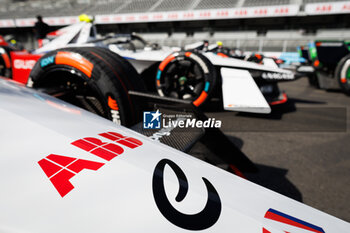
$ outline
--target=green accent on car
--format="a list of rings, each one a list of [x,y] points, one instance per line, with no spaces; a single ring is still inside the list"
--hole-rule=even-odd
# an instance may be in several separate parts
[[[184,85],[187,80],[188,79],[184,76],[183,76],[179,78],[179,81],[180,85]]]
[[[309,50],[311,60],[313,61],[317,59],[317,52],[316,47],[310,47]]]

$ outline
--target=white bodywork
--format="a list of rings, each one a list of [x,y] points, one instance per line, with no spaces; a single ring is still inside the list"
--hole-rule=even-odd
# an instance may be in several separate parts
[[[259,186],[141,135],[86,111],[49,96],[42,94],[0,78],[0,122],[1,134],[0,153],[1,157],[0,170],[0,232],[23,233],[88,232],[190,232],[170,222],[160,211],[155,202],[155,194],[152,190],[152,182],[156,165],[164,159],[172,160],[185,174],[189,182],[189,190],[183,201],[177,203],[174,199],[179,189],[178,181],[173,170],[169,166],[165,167],[163,183],[168,200],[177,211],[190,215],[200,212],[205,205],[208,195],[202,177],[208,180],[218,193],[221,204],[221,211],[215,223],[200,232],[262,232],[263,227],[271,232],[317,232],[336,233],[349,232],[350,224],[324,213]],[[50,154],[54,154],[103,163],[102,167],[96,171],[84,169],[69,180],[75,187],[63,198],[57,191],[38,163]],[[93,137],[109,143],[113,142],[98,135],[105,132],[114,132],[140,140],[142,145],[133,149],[123,146],[124,153],[108,161],[70,144],[78,139]],[[263,217],[270,208],[278,211],[323,229],[323,231],[309,231]]]
[[[221,68],[222,82],[223,104],[225,110],[237,111],[266,113],[270,113],[271,109],[269,105],[251,76],[248,71],[244,70],[233,69],[227,68]]]

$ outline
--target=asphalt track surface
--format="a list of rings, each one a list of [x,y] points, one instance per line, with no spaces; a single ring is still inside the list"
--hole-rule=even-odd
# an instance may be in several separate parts
[[[288,103],[273,109],[272,113],[268,115],[249,114],[207,110],[206,115],[223,121],[222,130],[236,146],[240,148],[258,167],[259,171],[255,174],[245,173],[246,177],[251,181],[325,212],[344,220],[350,222],[350,132],[349,128],[350,118],[350,98],[339,91],[330,91],[320,90],[310,86],[306,77],[293,82],[280,83],[280,89],[285,90],[289,98]],[[190,153],[200,158],[210,158],[225,169],[227,165],[221,163],[209,152],[204,152],[203,145],[197,143]]]

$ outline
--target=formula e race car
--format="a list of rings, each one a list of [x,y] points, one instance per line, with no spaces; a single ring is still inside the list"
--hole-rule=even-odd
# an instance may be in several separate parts
[[[287,81],[294,80],[295,76],[292,72],[280,69],[276,65],[272,66],[262,65],[227,56],[223,58],[222,54],[209,50],[201,50],[196,47],[187,46],[185,51],[171,53],[171,48],[153,49],[146,44],[142,39],[135,35],[131,35],[123,42],[130,48],[130,44],[145,44],[138,49],[125,49],[122,42],[113,43],[109,42],[109,48],[125,58],[143,75],[145,80],[149,77],[156,77],[156,89],[159,95],[183,99],[191,99],[196,106],[199,106],[212,96],[223,100],[224,109],[253,112],[268,113],[270,110],[267,103],[271,105],[286,101],[286,95],[280,92],[277,85],[277,81]],[[260,98],[262,93],[265,102]],[[255,82],[255,86],[250,84]],[[153,79],[151,84],[154,85]]]
[[[334,217],[257,185],[153,140],[53,97],[4,79],[0,79],[0,107],[1,117],[0,126],[2,134],[0,145],[2,160],[0,164],[0,207],[0,232],[72,233],[111,232],[231,232],[233,228],[238,232],[252,233],[261,232],[295,232],[342,233],[349,232],[350,224]]]
[[[313,43],[310,43],[308,47],[299,48],[301,54],[308,60],[310,64],[314,69],[313,76],[310,76],[310,83],[315,86],[322,89],[341,89],[345,94],[350,95],[350,41],[328,41],[318,40]]]
[[[130,49],[133,45],[132,41],[135,37],[129,36],[124,42],[112,37],[98,38],[92,22],[81,22],[53,32],[56,36],[52,41],[31,53],[25,52],[12,52],[10,56],[12,61],[12,78],[31,87],[37,88],[101,115],[116,122],[128,125],[130,120],[135,113],[128,91],[156,92],[161,96],[189,100],[196,106],[201,106],[213,96],[222,101],[224,110],[228,110],[263,113],[268,113],[272,110],[269,106],[287,102],[287,95],[279,90],[276,82],[294,80],[295,76],[291,71],[261,65],[254,63],[231,58],[224,58],[211,53],[198,53],[191,51],[178,51],[174,53],[172,48],[152,49],[146,47]],[[126,50],[125,45],[130,46]]]
[[[11,67],[10,52],[13,51],[18,51],[22,49],[23,49],[21,45],[18,44],[17,45],[15,40],[12,40],[9,42],[3,38],[0,34],[0,76],[11,77]]]

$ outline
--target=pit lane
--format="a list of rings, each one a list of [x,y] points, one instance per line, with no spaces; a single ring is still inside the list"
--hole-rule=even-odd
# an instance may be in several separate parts
[[[245,174],[249,180],[344,220],[350,221],[350,132],[349,128],[350,116],[349,112],[350,98],[339,91],[327,91],[317,89],[309,85],[306,77],[296,81],[279,84],[281,89],[286,91],[289,99],[286,105],[275,108],[271,114],[263,116],[255,114],[250,114],[207,110],[206,115],[223,121],[222,129],[227,136],[258,166],[259,172],[255,174]],[[204,146],[198,143],[189,153],[201,158],[208,158],[219,163],[217,158],[205,151]],[[227,165],[219,164],[225,169]]]

